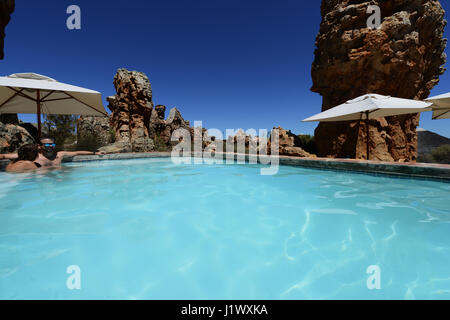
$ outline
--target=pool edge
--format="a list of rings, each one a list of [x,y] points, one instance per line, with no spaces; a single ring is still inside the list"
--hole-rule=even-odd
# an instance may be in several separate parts
[[[287,156],[278,156],[280,165],[284,165],[343,171],[364,173],[397,177],[439,180],[450,182],[450,165],[423,163],[401,163],[347,159],[315,158],[303,158]],[[63,160],[63,162],[81,162],[111,160],[141,159],[150,158],[166,158],[172,156],[171,152],[151,152],[147,153],[127,153],[100,155],[92,155],[68,157]],[[257,161],[259,164],[264,159],[263,163],[268,163],[268,161],[273,159],[273,156],[258,156],[245,154],[231,153],[217,153],[216,156],[222,156],[222,159],[245,159],[245,161]],[[191,157],[199,157],[210,158],[209,154],[191,152]],[[4,169],[10,160],[0,160],[0,171],[4,171]]]

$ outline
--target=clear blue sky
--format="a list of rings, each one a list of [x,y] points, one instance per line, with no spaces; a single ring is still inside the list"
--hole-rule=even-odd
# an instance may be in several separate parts
[[[129,1],[45,0],[41,1],[16,1],[16,9],[6,30],[5,59],[0,62],[2,75],[21,72],[33,72],[46,75],[61,81],[100,91],[104,97],[114,94],[113,79],[116,70],[121,67],[145,72],[152,83],[154,102],[169,107],[177,106],[188,121],[202,120],[204,127],[224,130],[228,128],[271,128],[278,125],[297,133],[312,133],[317,123],[301,124],[300,120],[321,111],[321,96],[309,91],[312,84],[310,73],[315,39],[320,23],[320,1],[278,0],[199,0]],[[420,126],[450,138],[450,120],[432,121],[430,112],[422,115]],[[82,14],[82,29],[74,31],[66,29],[66,8],[72,4],[80,5]],[[450,91],[450,70],[441,77],[441,83],[432,91],[432,95]],[[35,122],[35,116],[27,115],[21,119]],[[445,9],[450,9],[449,1],[441,1]]]

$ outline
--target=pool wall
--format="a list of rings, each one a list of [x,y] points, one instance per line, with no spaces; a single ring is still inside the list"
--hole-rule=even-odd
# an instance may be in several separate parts
[[[359,160],[349,159],[313,158],[303,158],[284,156],[279,156],[279,164],[284,165],[299,166],[320,169],[347,171],[394,176],[401,177],[423,178],[436,180],[450,181],[450,165],[423,163],[401,163]],[[150,153],[128,153],[101,155],[79,156],[65,158],[63,162],[78,162],[108,160],[116,160],[171,157],[171,152],[152,152]],[[257,159],[258,163],[261,160],[268,160],[266,155],[258,157],[251,155],[245,155],[245,161]],[[236,159],[243,154],[223,153],[219,153],[215,156],[220,156],[224,159],[231,156]],[[10,160],[0,160],[0,170],[4,170]],[[202,157],[201,153],[196,153],[192,152],[191,157]],[[209,157],[205,153],[203,157]]]

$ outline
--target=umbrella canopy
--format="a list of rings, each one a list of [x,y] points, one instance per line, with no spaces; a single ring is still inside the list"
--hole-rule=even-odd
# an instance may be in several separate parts
[[[414,100],[398,98],[374,94],[367,94],[330,109],[303,120],[305,122],[319,121],[324,122],[350,121],[355,120],[366,120],[367,122],[366,128],[367,146],[367,152],[366,150],[367,159],[369,159],[369,125],[368,120],[383,117],[431,111],[431,103]]]
[[[0,77],[0,114],[5,113],[36,113],[38,122],[38,134],[40,137],[41,131],[41,113],[59,115],[107,116],[108,115],[103,106],[102,102],[101,93],[91,90],[67,84],[61,83],[51,78],[41,75],[33,73],[21,73],[4,77]]]
[[[433,115],[432,119],[434,120],[441,119],[450,119],[450,93],[445,93],[447,94],[442,94],[437,96],[426,99],[426,101],[432,102]]]
[[[98,116],[107,115],[102,103],[101,93],[91,90],[67,84],[61,83],[48,77],[32,73],[25,73],[21,74],[15,74],[5,77],[0,77],[0,114],[5,113],[37,113],[37,102],[40,101],[41,105],[41,113],[61,115],[77,115]]]
[[[303,120],[305,122],[320,121],[325,122],[348,121],[366,119],[373,119],[383,117],[422,112],[427,111],[431,111],[431,103],[421,101],[406,99],[392,97],[375,94],[367,94],[325,111]]]

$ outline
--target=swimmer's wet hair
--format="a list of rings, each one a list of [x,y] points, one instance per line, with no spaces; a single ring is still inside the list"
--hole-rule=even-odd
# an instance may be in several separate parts
[[[44,135],[40,137],[39,144],[41,144],[40,140],[41,141],[47,139],[49,139],[55,141],[55,138],[52,136],[48,135]]]
[[[28,144],[21,146],[18,150],[18,156],[17,161],[25,160],[30,161],[34,161],[38,156],[38,149],[37,145],[33,144]]]

